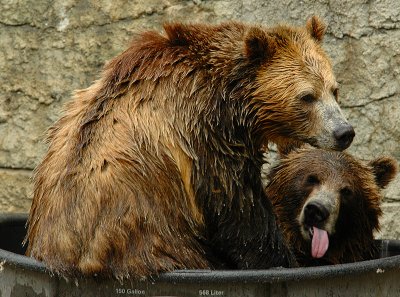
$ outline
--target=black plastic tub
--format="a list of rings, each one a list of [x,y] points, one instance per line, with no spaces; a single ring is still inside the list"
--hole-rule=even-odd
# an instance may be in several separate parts
[[[400,241],[390,240],[379,241],[382,247],[381,259],[347,264],[308,268],[256,270],[252,271],[213,271],[203,270],[179,271],[162,274],[158,278],[146,281],[125,281],[121,283],[116,280],[93,278],[66,280],[53,275],[49,272],[43,264],[31,258],[23,256],[24,250],[21,243],[25,234],[26,214],[0,214],[0,297],[18,296],[78,296],[168,296],[191,297],[197,296],[252,297],[287,296],[400,296]]]

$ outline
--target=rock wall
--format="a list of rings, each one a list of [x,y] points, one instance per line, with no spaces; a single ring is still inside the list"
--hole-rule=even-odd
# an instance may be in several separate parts
[[[357,135],[349,151],[366,160],[382,154],[388,154],[400,159],[400,0],[318,0],[292,1],[288,0],[272,1],[258,0],[236,1],[199,0],[187,1],[169,0],[126,1],[120,0],[61,0],[15,1],[0,0],[0,210],[10,212],[28,211],[30,204],[31,186],[30,179],[32,171],[44,154],[47,145],[43,142],[46,129],[59,117],[62,105],[68,100],[74,90],[87,87],[95,80],[104,63],[127,47],[129,41],[135,33],[151,28],[160,30],[164,21],[216,22],[227,20],[235,20],[272,25],[282,22],[300,25],[312,14],[320,15],[329,26],[324,44],[326,50],[332,58],[340,87],[341,104],[350,121],[354,124]],[[383,224],[381,236],[400,239],[400,221],[396,215],[400,208],[400,177],[385,191]]]

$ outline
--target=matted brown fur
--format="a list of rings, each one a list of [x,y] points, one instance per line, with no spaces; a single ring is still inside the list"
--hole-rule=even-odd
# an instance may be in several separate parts
[[[301,96],[311,92],[321,106],[334,106],[339,114],[333,91],[337,86],[329,61],[320,46],[325,26],[314,16],[304,28],[280,26],[271,29],[232,22],[216,25],[192,24],[166,24],[164,33],[146,32],[137,37],[128,49],[107,64],[99,80],[87,89],[76,92],[72,101],[66,105],[64,114],[48,132],[49,150],[34,175],[34,195],[29,220],[27,254],[45,262],[50,269],[63,275],[88,274],[110,274],[120,278],[145,276],[174,269],[214,267],[214,262],[224,262],[235,268],[261,268],[296,265],[292,255],[275,224],[275,220],[262,188],[260,173],[262,161],[261,149],[271,140],[283,148],[305,142],[328,148],[338,149],[332,134],[332,128],[313,104],[302,101]]]
[[[329,151],[312,148],[304,148],[290,152],[272,171],[269,176],[270,181],[266,189],[268,197],[272,200],[279,224],[287,240],[291,245],[300,265],[304,266],[328,264],[336,264],[368,260],[379,257],[379,248],[374,241],[374,232],[379,231],[379,220],[382,214],[381,205],[382,196],[381,189],[385,188],[395,176],[397,172],[397,161],[390,157],[379,157],[369,162],[363,162],[344,152]],[[311,240],[305,232],[310,226],[306,226],[303,217],[304,207],[311,199],[325,205],[329,203],[336,206],[325,220],[318,223],[318,227],[327,231],[329,235],[329,247],[325,255],[321,259],[313,258],[311,254]],[[323,195],[318,194],[323,191]]]

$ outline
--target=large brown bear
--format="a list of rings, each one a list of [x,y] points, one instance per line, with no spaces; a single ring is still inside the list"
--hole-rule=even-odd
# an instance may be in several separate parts
[[[96,274],[114,275],[119,278],[144,276],[175,269],[216,267],[220,261],[234,268],[265,268],[273,266],[295,266],[296,261],[276,225],[270,202],[266,199],[260,176],[263,149],[268,142],[276,142],[282,151],[304,142],[328,149],[343,150],[352,142],[354,131],[344,117],[337,103],[337,85],[330,62],[320,45],[326,27],[314,16],[303,29],[284,26],[266,28],[232,22],[216,25],[196,25],[170,24],[164,26],[165,33],[147,32],[136,38],[130,47],[106,66],[100,79],[87,89],[79,91],[67,106],[64,115],[49,131],[49,148],[34,177],[34,195],[29,220],[27,254],[45,262],[50,269],[63,275]]]
[[[298,261],[299,265],[307,266],[353,262],[375,258],[379,255],[379,248],[374,242],[374,232],[379,229],[381,190],[395,177],[397,170],[397,162],[391,157],[380,157],[366,163],[360,161],[350,155],[343,152],[332,151],[310,148],[304,148],[292,152],[282,159],[280,164],[271,170],[269,177],[269,183],[266,189],[267,195],[272,201],[279,225],[286,239],[291,245]]]

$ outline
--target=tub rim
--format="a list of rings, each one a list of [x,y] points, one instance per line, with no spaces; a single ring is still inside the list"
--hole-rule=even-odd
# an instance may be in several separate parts
[[[400,255],[351,263],[313,267],[285,268],[280,267],[262,270],[178,270],[171,272],[167,272],[151,278],[151,281],[179,283],[217,283],[236,282],[259,283],[271,283],[291,281],[297,281],[335,277],[354,275],[374,272],[375,273],[384,273],[390,270],[400,270]],[[30,257],[14,253],[6,250],[0,249],[0,265],[5,269],[4,265],[11,265],[18,269],[27,270],[54,275],[44,264]],[[27,214],[0,214],[0,224],[11,219],[16,219],[21,221],[26,220]],[[382,246],[387,246],[392,242],[400,247],[400,240],[377,240]],[[99,279],[102,277],[81,277],[89,279],[94,278]]]

